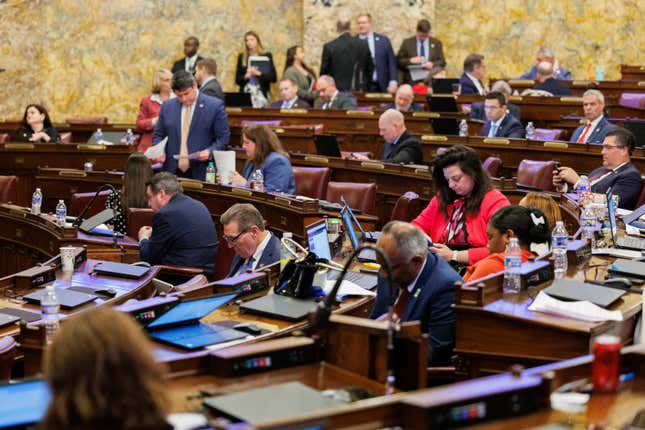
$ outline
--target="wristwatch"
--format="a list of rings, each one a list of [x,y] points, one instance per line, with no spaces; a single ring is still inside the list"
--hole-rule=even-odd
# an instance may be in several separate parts
[[[452,261],[458,262],[458,252],[460,251],[454,250],[452,252],[451,262]]]

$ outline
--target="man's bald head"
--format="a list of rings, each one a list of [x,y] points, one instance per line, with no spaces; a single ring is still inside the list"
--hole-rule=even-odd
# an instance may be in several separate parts
[[[396,92],[395,97],[395,103],[398,111],[403,112],[408,112],[411,106],[414,99],[414,93],[412,88],[409,84],[404,84],[399,87]]]
[[[345,16],[340,16],[337,21],[336,25],[337,31],[338,33],[342,33],[349,32],[351,29],[351,21],[349,17]]]
[[[406,131],[403,114],[397,110],[393,109],[388,109],[379,117],[379,134],[384,138],[386,142],[392,142]]]

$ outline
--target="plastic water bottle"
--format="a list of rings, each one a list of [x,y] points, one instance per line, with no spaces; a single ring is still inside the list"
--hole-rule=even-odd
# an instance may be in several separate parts
[[[466,120],[464,119],[462,119],[459,125],[459,136],[462,137],[467,137],[468,135],[468,125]]]
[[[254,190],[262,192],[264,191],[264,180],[262,171],[258,168],[255,172],[255,175]]]
[[[590,185],[588,177],[584,175],[581,175],[576,185],[576,193],[580,195],[581,194],[590,190]]]
[[[583,230],[582,235],[583,240],[591,241],[590,242],[593,248],[595,244],[596,218],[594,211],[589,203],[583,209],[581,215],[580,222]]]
[[[31,213],[35,215],[40,215],[41,211],[42,199],[43,197],[42,192],[40,188],[36,188],[36,189],[32,196],[32,202]]]
[[[521,286],[520,271],[522,252],[516,237],[511,237],[509,243],[506,248],[504,261],[505,265],[504,271],[503,292],[506,293],[511,293],[515,294],[520,292]]]
[[[214,184],[216,181],[216,173],[214,163],[213,161],[210,161],[206,169],[205,181],[208,183]]]
[[[533,140],[535,136],[535,128],[532,122],[528,122],[528,123],[526,127],[526,139]]]
[[[568,266],[567,254],[568,234],[562,221],[557,221],[554,229],[552,233],[552,249],[554,261],[554,275],[555,279],[561,279],[565,276]]]
[[[41,307],[42,317],[45,327],[46,343],[50,344],[54,335],[59,327],[59,304],[53,285],[47,285],[45,292],[41,299]]]
[[[132,145],[134,142],[134,137],[133,133],[131,129],[127,129],[127,131],[124,138],[126,145]]]
[[[100,144],[103,141],[104,137],[102,130],[99,127],[95,133],[95,137],[96,143]]]
[[[293,258],[293,256],[291,253],[283,243],[281,243],[280,250],[280,271],[281,273],[289,260]],[[284,232],[282,238],[285,239],[285,238],[292,239],[292,233],[290,232]]]
[[[67,214],[66,204],[65,206],[64,200],[60,199],[56,207],[56,217],[57,225],[64,227]]]
[[[595,74],[595,80],[598,82],[600,82],[604,80],[604,65],[599,65],[596,67]]]

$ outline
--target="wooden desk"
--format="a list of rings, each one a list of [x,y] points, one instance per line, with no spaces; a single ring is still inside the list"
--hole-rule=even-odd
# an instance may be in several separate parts
[[[645,80],[645,66],[631,65],[621,65],[621,75],[623,80],[635,80],[640,81]]]
[[[631,80],[604,81],[586,80],[558,80],[558,82],[571,90],[574,96],[581,97],[588,89],[595,89],[601,91],[606,98],[610,97],[616,100],[620,98],[621,94],[626,92],[633,93],[640,93],[645,92],[645,83]],[[507,81],[511,88],[521,93],[525,90],[534,88],[538,83],[538,81],[530,80],[516,80],[512,79]],[[490,79],[491,86],[497,79]]]

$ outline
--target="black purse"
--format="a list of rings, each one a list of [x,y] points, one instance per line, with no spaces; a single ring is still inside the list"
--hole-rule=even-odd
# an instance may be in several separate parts
[[[281,295],[291,297],[302,299],[306,299],[313,296],[313,292],[312,287],[315,274],[318,268],[318,263],[326,260],[317,258],[315,253],[310,252],[301,260],[290,260],[285,266],[279,277],[277,284],[274,288],[274,292]]]

